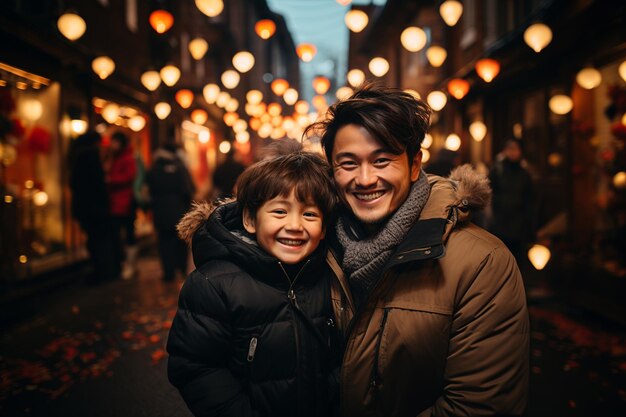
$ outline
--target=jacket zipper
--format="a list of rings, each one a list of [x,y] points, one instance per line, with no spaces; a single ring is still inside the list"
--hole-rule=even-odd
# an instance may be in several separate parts
[[[374,362],[371,374],[370,381],[370,385],[373,389],[378,386],[380,381],[379,360],[380,352],[380,348],[382,341],[383,334],[387,319],[389,309],[385,308],[383,312],[383,316],[381,320],[380,326],[374,353]]]
[[[255,357],[257,347],[258,343],[258,338],[257,336],[253,336],[250,341],[247,357],[247,361],[249,362],[253,362]]]

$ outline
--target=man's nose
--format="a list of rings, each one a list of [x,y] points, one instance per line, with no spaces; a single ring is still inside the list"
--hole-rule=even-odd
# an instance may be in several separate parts
[[[363,164],[359,167],[357,177],[355,178],[355,182],[357,186],[366,188],[375,185],[377,181],[376,175],[374,175],[372,168],[369,164]]]

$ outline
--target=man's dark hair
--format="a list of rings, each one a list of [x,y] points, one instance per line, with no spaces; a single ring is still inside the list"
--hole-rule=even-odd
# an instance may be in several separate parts
[[[429,127],[431,110],[427,104],[410,94],[398,89],[365,84],[354,92],[348,99],[339,101],[329,107],[324,120],[313,124],[305,130],[305,135],[312,134],[319,134],[328,161],[332,163],[332,153],[337,132],[343,126],[353,124],[364,127],[374,138],[380,142],[393,153],[400,154],[406,152],[410,162],[420,150],[425,134]]]
[[[332,212],[336,202],[334,187],[330,174],[330,167],[320,155],[309,152],[300,151],[257,162],[249,167],[242,173],[237,182],[237,192],[236,197],[242,211],[246,210],[251,217],[255,216],[258,209],[267,201],[279,196],[288,196],[294,189],[296,198],[301,202],[313,204],[319,208],[323,216],[323,223],[326,224]]]

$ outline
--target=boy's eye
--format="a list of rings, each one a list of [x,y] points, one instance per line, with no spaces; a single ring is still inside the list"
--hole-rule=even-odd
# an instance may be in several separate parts
[[[271,213],[282,215],[286,214],[286,210],[282,209],[275,209],[271,211],[273,212]]]
[[[308,211],[303,214],[305,217],[314,218],[320,217],[318,213],[310,211]]]

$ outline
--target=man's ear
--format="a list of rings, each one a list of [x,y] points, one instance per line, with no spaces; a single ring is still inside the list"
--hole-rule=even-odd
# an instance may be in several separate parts
[[[417,152],[412,161],[411,168],[411,172],[410,179],[411,177],[411,182],[416,182],[419,177],[422,161],[422,151],[420,150],[421,151]]]
[[[252,234],[256,233],[255,220],[250,214],[250,213],[248,209],[244,209],[243,214],[243,223],[244,227],[247,232]]]

